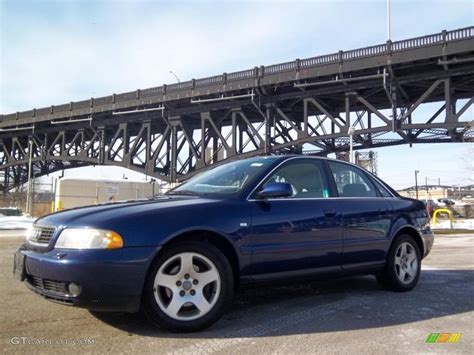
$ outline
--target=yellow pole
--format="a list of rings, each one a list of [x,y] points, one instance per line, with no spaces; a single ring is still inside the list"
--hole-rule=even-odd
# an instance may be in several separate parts
[[[450,228],[453,229],[453,215],[451,210],[447,209],[436,209],[433,214],[433,222],[436,226],[437,221],[437,217],[438,213],[447,213],[449,217],[450,221]]]

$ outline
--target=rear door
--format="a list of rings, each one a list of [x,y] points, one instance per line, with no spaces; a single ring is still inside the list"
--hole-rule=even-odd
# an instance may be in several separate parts
[[[329,161],[328,163],[338,195],[338,207],[342,214],[343,228],[343,269],[354,269],[380,265],[385,262],[386,250],[389,243],[389,233],[392,222],[393,214],[392,207],[388,200],[382,196],[369,176],[361,169],[352,165],[344,163]]]
[[[318,272],[340,270],[342,259],[342,238],[341,219],[337,211],[337,201],[330,197],[326,168],[322,160],[297,158],[286,162],[267,178],[263,181],[249,200],[252,213],[252,270],[255,278],[276,277]],[[258,199],[257,193],[267,182],[285,182],[291,184],[293,191],[293,195],[289,197],[267,199],[263,200]]]

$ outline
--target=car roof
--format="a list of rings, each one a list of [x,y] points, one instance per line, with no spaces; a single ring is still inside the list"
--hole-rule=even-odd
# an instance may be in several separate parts
[[[279,161],[283,161],[292,159],[297,158],[302,158],[320,160],[325,160],[332,161],[349,164],[349,165],[358,166],[356,165],[342,160],[320,156],[311,155],[299,154],[276,154],[274,155],[262,155],[259,157],[273,157],[279,160]],[[247,158],[250,159],[252,158]]]

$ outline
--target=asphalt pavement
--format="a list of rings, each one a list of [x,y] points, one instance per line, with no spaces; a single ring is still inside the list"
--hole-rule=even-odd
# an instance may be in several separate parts
[[[413,292],[395,293],[381,289],[374,277],[366,276],[282,285],[270,285],[248,288],[239,292],[232,307],[217,324],[204,332],[188,334],[173,334],[157,329],[140,314],[94,314],[84,310],[51,303],[32,293],[12,276],[12,255],[22,239],[5,235],[0,237],[0,301],[1,311],[0,334],[0,352],[34,352],[51,353],[63,352],[124,353],[193,353],[300,354],[304,353],[403,354],[439,352],[474,354],[474,234],[437,236],[432,253],[424,260],[421,280]],[[458,343],[425,343],[430,333],[462,333]]]

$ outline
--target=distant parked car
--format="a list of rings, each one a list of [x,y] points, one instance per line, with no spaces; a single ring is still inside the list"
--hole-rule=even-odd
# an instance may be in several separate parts
[[[20,208],[12,207],[0,207],[0,215],[7,216],[20,216],[22,215],[22,211]]]
[[[453,200],[445,198],[439,198],[437,201],[440,206],[445,206],[447,207],[455,205],[455,202]]]
[[[51,301],[102,311],[121,311],[136,312],[141,307],[155,324],[176,331],[194,331],[208,327],[222,316],[240,282],[326,275],[373,274],[384,287],[397,291],[407,291],[416,286],[420,276],[422,258],[429,253],[433,243],[428,214],[422,202],[400,196],[384,182],[355,165],[329,159],[299,156],[268,156],[241,160],[222,165],[196,176],[163,196],[146,201],[127,202],[68,210],[37,219],[25,243],[15,254],[14,274],[31,289]]]

